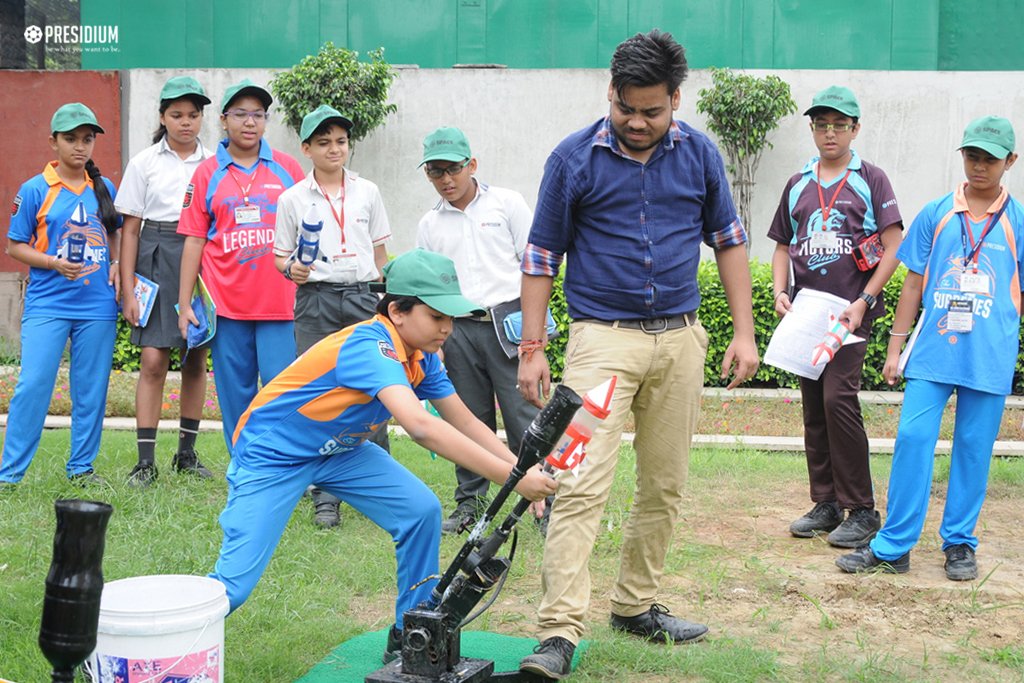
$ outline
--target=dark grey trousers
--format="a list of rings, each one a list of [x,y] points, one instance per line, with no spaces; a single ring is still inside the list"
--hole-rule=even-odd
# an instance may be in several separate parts
[[[518,367],[518,358],[508,358],[501,348],[492,323],[458,319],[451,335],[444,345],[444,363],[458,395],[474,414],[479,419],[491,429],[496,430],[496,399],[502,415],[509,447],[514,453],[518,452],[523,433],[539,410],[524,400],[516,387]],[[456,465],[457,487],[454,494],[456,503],[485,498],[489,487],[488,479]]]

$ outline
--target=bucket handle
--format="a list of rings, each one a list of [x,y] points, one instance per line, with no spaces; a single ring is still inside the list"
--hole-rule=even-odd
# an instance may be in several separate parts
[[[193,642],[178,659],[165,669],[171,670],[181,662],[184,658],[190,654],[192,650],[203,636],[213,620],[207,620],[202,629]],[[82,663],[83,668],[88,675],[89,679],[93,681],[100,681],[99,677],[97,672],[92,671],[92,665],[93,659],[91,658]],[[166,670],[141,681],[138,683],[150,683],[167,674]],[[223,655],[220,662],[223,667]]]

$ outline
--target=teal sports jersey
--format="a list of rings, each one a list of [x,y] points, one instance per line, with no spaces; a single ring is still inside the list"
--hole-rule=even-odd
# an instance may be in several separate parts
[[[113,286],[109,284],[110,258],[107,232],[100,220],[98,202],[90,178],[78,188],[71,188],[62,181],[55,170],[56,162],[50,162],[42,173],[26,181],[21,187],[13,203],[8,236],[10,240],[27,243],[40,253],[63,258],[67,257],[67,237],[74,229],[86,233],[85,261],[80,276],[71,282],[55,270],[31,267],[25,296],[24,317],[48,317],[81,320],[115,320],[117,316],[117,303]],[[111,197],[115,198],[116,190],[108,178],[103,178]]]
[[[379,316],[343,329],[318,342],[262,389],[239,420],[234,436],[234,459],[251,469],[263,462],[277,465],[347,452],[364,443],[376,430],[384,428],[392,415],[375,396],[384,387],[402,384],[410,386],[420,400],[436,400],[452,395],[455,391],[437,354],[417,352],[407,357],[396,330],[385,316]]]
[[[928,204],[916,217],[896,255],[913,272],[923,275],[923,311],[918,322],[920,330],[909,357],[904,373],[906,377],[961,386],[993,394],[1010,394],[1019,343],[1021,300],[1021,268],[1024,263],[1024,208],[1004,190],[982,217],[970,216],[962,184],[953,192]],[[992,216],[1006,201],[1010,202],[999,221],[984,239],[977,256],[977,271],[987,277],[986,291],[961,292],[959,281],[965,265],[965,254],[980,237]],[[948,322],[949,301],[956,297],[970,300],[973,324],[971,331],[966,333],[950,330]],[[963,230],[964,218],[971,232],[970,237]],[[967,270],[974,271],[973,260]]]

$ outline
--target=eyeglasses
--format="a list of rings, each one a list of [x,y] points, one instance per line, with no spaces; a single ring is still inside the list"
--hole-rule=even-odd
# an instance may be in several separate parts
[[[429,178],[436,179],[440,179],[446,174],[453,177],[461,173],[464,168],[470,163],[471,159],[467,159],[461,163],[456,163],[450,166],[443,168],[428,166],[425,169],[426,174]]]
[[[263,110],[249,111],[241,109],[232,109],[225,112],[225,115],[229,116],[239,122],[244,122],[250,118],[257,124],[261,123],[269,119],[269,113]]]
[[[813,122],[810,124],[813,131],[820,132],[830,132],[834,131],[839,133],[850,132],[855,128],[856,124],[838,123]]]

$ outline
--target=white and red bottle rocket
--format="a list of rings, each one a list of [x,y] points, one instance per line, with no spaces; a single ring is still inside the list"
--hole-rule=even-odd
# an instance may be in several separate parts
[[[86,229],[88,225],[88,215],[82,202],[79,202],[69,222],[71,226],[67,239],[67,261],[73,263],[82,263],[85,259],[85,251],[87,242]]]
[[[316,204],[312,204],[303,218],[299,235],[297,253],[297,260],[304,265],[308,266],[318,259],[320,234],[324,223]]]
[[[600,423],[608,417],[618,376],[614,376],[591,390],[583,398],[583,405],[577,411],[562,438],[551,453],[545,459],[545,464],[555,469],[576,471],[586,455],[586,447]]]
[[[841,347],[845,345],[865,341],[863,338],[853,335],[851,330],[830,311],[828,318],[830,325],[824,336],[823,340],[812,349],[812,365],[816,366],[830,362]]]

